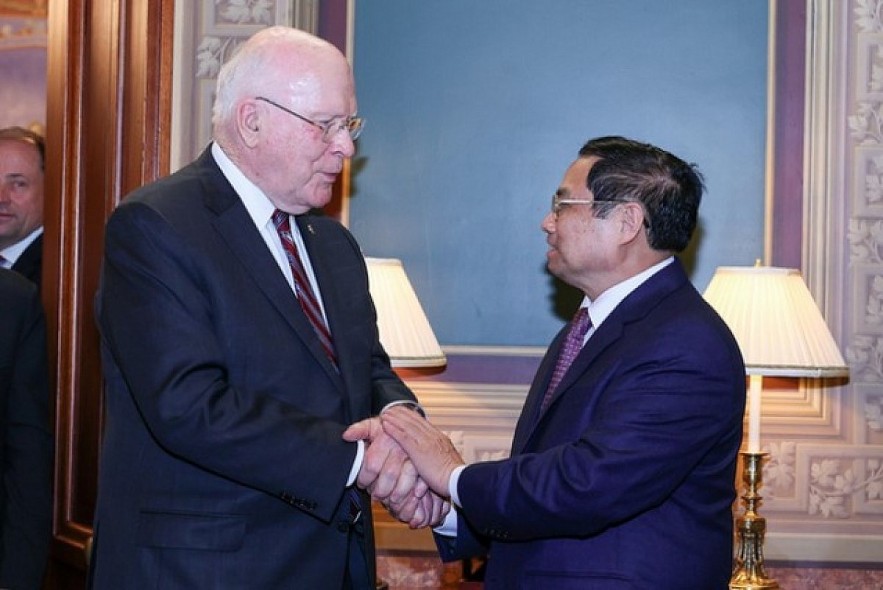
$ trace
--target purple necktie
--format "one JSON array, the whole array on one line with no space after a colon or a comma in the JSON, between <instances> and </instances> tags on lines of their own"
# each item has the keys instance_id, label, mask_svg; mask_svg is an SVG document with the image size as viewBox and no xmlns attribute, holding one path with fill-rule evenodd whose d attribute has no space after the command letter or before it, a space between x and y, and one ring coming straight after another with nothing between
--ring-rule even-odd
<instances>
[{"instance_id":1,"label":"purple necktie","mask_svg":"<svg viewBox=\"0 0 883 590\"><path fill-rule=\"evenodd\" d=\"M291 233L289 214L277 209L273 215L272 220L280 237L287 258L292 271L297 298L304 312L318 337L324 352L336 367L337 363L331 335L323 317L319 303L309 281Z\"/></svg>"},{"instance_id":2,"label":"purple necktie","mask_svg":"<svg viewBox=\"0 0 883 590\"><path fill-rule=\"evenodd\" d=\"M8 261L1 253L0 256L0 268L11 268L11 265L8 265Z\"/></svg>"},{"instance_id":3,"label":"purple necktie","mask_svg":"<svg viewBox=\"0 0 883 590\"><path fill-rule=\"evenodd\" d=\"M581 349L586 333L592 325L586 307L581 307L572 319L563 345L561 349L550 381L542 402L541 411L545 410L551 400L552 395Z\"/></svg>"}]
</instances>

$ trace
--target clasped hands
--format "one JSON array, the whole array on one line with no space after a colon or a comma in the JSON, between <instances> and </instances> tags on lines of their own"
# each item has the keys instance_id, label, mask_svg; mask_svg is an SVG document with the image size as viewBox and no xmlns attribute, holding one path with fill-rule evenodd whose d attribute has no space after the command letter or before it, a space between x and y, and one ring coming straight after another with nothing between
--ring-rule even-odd
<instances>
[{"instance_id":1,"label":"clasped hands","mask_svg":"<svg viewBox=\"0 0 883 590\"><path fill-rule=\"evenodd\" d=\"M439 525L450 510L448 483L453 470L464 462L447 436L416 412L404 406L395 406L383 412L381 416L367 419L353 424L343 434L344 439L351 442L364 440L366 453L355 484L371 493L372 498L382 503L394 517L414 528Z\"/></svg>"}]
</instances>

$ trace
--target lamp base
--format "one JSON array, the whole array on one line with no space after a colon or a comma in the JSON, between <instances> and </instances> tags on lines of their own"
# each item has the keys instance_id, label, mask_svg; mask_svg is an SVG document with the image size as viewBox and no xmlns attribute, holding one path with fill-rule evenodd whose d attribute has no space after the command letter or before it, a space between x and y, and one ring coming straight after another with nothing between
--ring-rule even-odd
<instances>
[{"instance_id":1,"label":"lamp base","mask_svg":"<svg viewBox=\"0 0 883 590\"><path fill-rule=\"evenodd\" d=\"M776 581L768 579L752 581L735 582L731 579L729 586L729 590L768 590L779 589L780 587Z\"/></svg>"},{"instance_id":2,"label":"lamp base","mask_svg":"<svg viewBox=\"0 0 883 590\"><path fill-rule=\"evenodd\" d=\"M737 532L739 539L739 550L729 584L729 590L761 590L778 589L780 585L774 580L767 577L764 568L763 546L766 524L765 519L757 514L756 510L761 498L756 492L762 481L762 461L769 454L760 452L740 452L743 462L743 479L748 490L742 497L746 507L745 512L737 521Z\"/></svg>"}]
</instances>

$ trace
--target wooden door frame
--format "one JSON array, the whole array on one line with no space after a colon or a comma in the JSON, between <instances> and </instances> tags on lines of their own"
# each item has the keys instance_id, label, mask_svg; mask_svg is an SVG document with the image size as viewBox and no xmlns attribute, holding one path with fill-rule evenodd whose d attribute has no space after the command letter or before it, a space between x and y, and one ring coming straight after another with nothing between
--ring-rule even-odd
<instances>
[{"instance_id":1,"label":"wooden door frame","mask_svg":"<svg viewBox=\"0 0 883 590\"><path fill-rule=\"evenodd\" d=\"M44 298L57 395L56 432L55 508L50 581L55 567L85 571L85 546L90 538L97 488L98 451L103 411L98 339L92 310L103 250L103 229L107 217L125 193L164 174L168 169L174 0L53 0L48 12L47 73L47 150L44 260Z\"/></svg>"}]
</instances>

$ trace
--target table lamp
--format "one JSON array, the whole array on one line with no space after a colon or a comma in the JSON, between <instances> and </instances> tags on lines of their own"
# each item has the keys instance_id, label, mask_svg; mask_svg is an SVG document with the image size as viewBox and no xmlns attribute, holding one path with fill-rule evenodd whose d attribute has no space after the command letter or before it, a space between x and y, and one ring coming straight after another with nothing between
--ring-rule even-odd
<instances>
[{"instance_id":1,"label":"table lamp","mask_svg":"<svg viewBox=\"0 0 883 590\"><path fill-rule=\"evenodd\" d=\"M779 589L778 584L764 573L763 548L766 520L758 515L757 508L761 499L757 492L762 480L762 462L768 453L761 452L760 437L762 376L823 378L848 376L848 368L820 312L798 270L763 266L751 267L718 267L704 294L705 299L714 307L733 332L742 353L749 378L748 397L748 449L742 453L742 478L748 491L742 496L746 509L737 521L739 548L729 586L731 590Z\"/></svg>"},{"instance_id":2,"label":"table lamp","mask_svg":"<svg viewBox=\"0 0 883 590\"><path fill-rule=\"evenodd\" d=\"M370 291L376 310L380 340L388 355L394 368L440 367L446 365L446 358L441 349L400 260L389 258L374 258L366 257Z\"/></svg>"}]
</instances>

